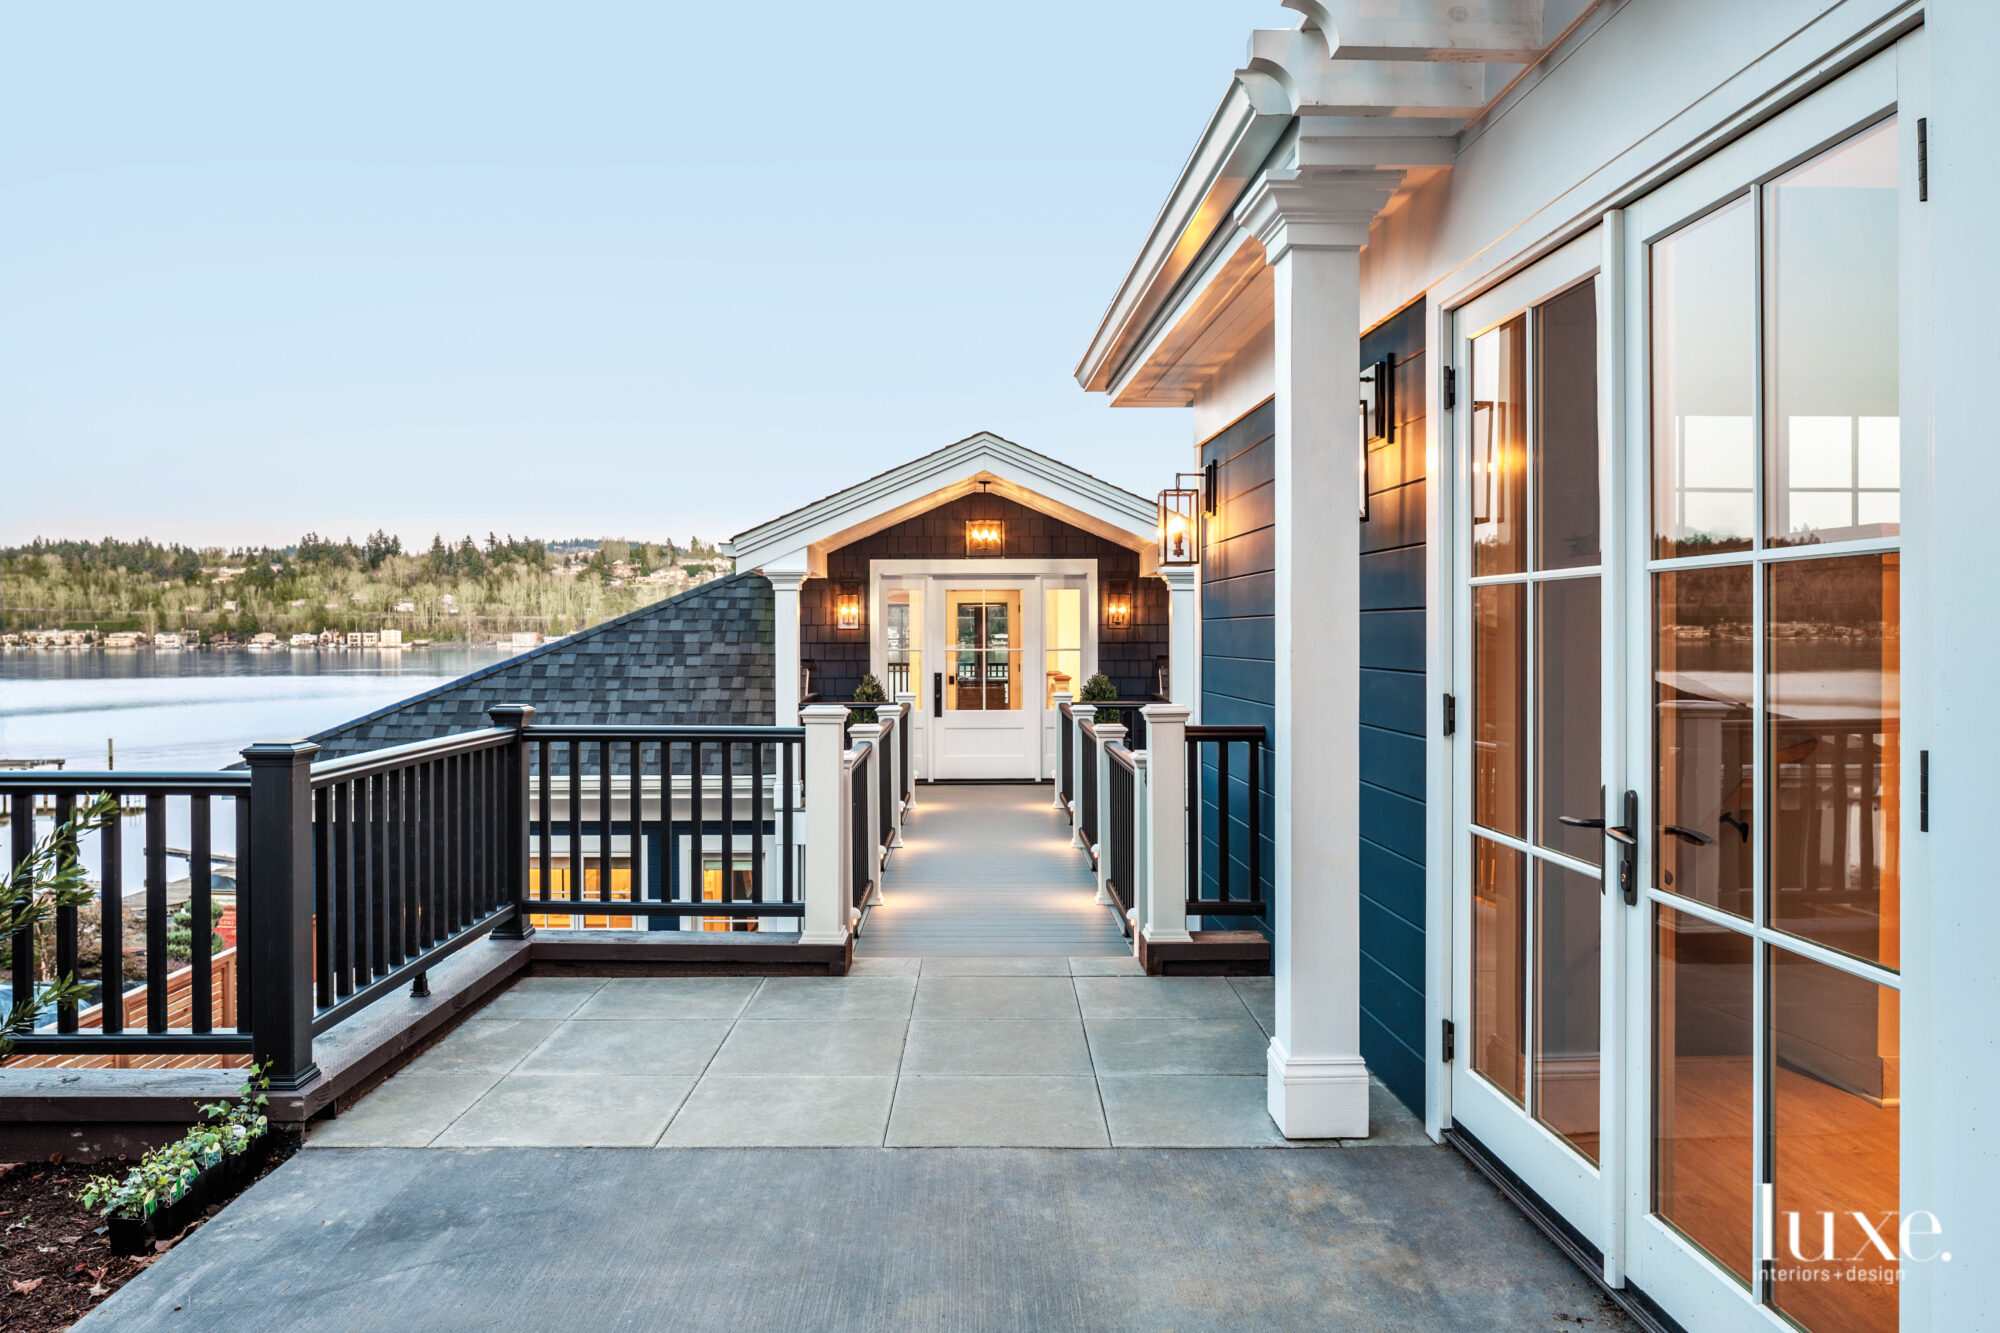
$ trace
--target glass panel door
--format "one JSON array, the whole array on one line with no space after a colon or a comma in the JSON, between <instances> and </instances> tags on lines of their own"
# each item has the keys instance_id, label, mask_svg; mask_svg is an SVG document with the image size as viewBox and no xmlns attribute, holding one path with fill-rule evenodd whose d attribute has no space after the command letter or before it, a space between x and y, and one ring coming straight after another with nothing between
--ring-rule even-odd
<instances>
[{"instance_id":1,"label":"glass panel door","mask_svg":"<svg viewBox=\"0 0 2000 1333\"><path fill-rule=\"evenodd\" d=\"M1897 1327L1896 1263L1877 1254L1857 1213L1880 1228L1899 1206L1901 457L1896 297L1901 206L1897 120L1885 119L1826 147L1801 163L1741 182L1694 219L1656 233L1637 253L1649 299L1638 313L1650 346L1650 478L1643 581L1635 583L1630 653L1646 666L1630 785L1647 794L1638 872L1646 910L1630 964L1648 994L1641 1065L1651 1154L1641 1177L1628 1266L1633 1279L1691 1328L1764 1322L1759 1306L1809 1330L1885 1330Z\"/></svg>"},{"instance_id":2,"label":"glass panel door","mask_svg":"<svg viewBox=\"0 0 2000 1333\"><path fill-rule=\"evenodd\" d=\"M1604 739L1601 439L1598 394L1598 238L1593 234L1460 311L1459 382L1472 390L1460 410L1463 485L1458 690L1464 722L1456 753L1463 805L1455 859L1462 869L1456 942L1452 1118L1597 1244L1605 1211L1599 1185L1604 1047Z\"/></svg>"}]
</instances>

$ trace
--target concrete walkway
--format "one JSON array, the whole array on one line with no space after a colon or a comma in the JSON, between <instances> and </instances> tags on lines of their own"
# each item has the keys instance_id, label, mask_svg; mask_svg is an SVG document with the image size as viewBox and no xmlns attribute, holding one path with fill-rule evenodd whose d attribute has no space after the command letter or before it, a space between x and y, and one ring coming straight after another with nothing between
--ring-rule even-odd
<instances>
[{"instance_id":1,"label":"concrete walkway","mask_svg":"<svg viewBox=\"0 0 2000 1333\"><path fill-rule=\"evenodd\" d=\"M315 1127L310 1147L1288 1147L1265 1109L1265 1065L1273 1003L1270 978L1143 978L1131 958L982 958L865 960L846 978L523 978L345 1115ZM1377 1085L1369 1146L1428 1144L1417 1119Z\"/></svg>"},{"instance_id":2,"label":"concrete walkway","mask_svg":"<svg viewBox=\"0 0 2000 1333\"><path fill-rule=\"evenodd\" d=\"M893 854L884 874L883 903L871 909L856 946L862 957L1128 955L1129 951L1110 909L1095 902L1095 881L1087 856L1070 845L1071 828L1063 814L1052 808L1053 790L1049 784L991 785L919 784L916 809L904 823L904 846Z\"/></svg>"},{"instance_id":3,"label":"concrete walkway","mask_svg":"<svg viewBox=\"0 0 2000 1333\"><path fill-rule=\"evenodd\" d=\"M318 1151L298 1155L79 1323L82 1333L231 1333L250 1328L305 1333L613 1330L1419 1330L1632 1330L1584 1277L1448 1148L1321 1152L968 1150L935 1152L758 1150Z\"/></svg>"}]
</instances>

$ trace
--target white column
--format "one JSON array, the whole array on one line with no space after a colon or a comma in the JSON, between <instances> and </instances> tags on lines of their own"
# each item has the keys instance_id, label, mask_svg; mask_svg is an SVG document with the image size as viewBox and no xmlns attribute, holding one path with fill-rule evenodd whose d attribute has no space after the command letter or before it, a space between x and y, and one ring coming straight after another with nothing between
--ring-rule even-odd
<instances>
[{"instance_id":1,"label":"white column","mask_svg":"<svg viewBox=\"0 0 2000 1333\"><path fill-rule=\"evenodd\" d=\"M839 705L811 705L799 711L805 728L804 764L807 799L804 815L805 856L804 913L799 941L804 944L837 944L847 940L851 891L847 878L848 859L842 854L844 818L843 727L848 709Z\"/></svg>"},{"instance_id":2,"label":"white column","mask_svg":"<svg viewBox=\"0 0 2000 1333\"><path fill-rule=\"evenodd\" d=\"M879 839L880 819L880 786L878 766L887 761L883 739L883 728L880 723L856 724L850 730L850 742L856 752L865 758L854 767L853 780L864 783L863 803L867 811L865 825L868 847L866 851L867 863L872 869L872 887L866 902L870 907L882 902L882 867L884 859Z\"/></svg>"},{"instance_id":3,"label":"white column","mask_svg":"<svg viewBox=\"0 0 2000 1333\"><path fill-rule=\"evenodd\" d=\"M799 684L801 661L800 636L800 588L808 576L804 571L775 571L767 569L763 572L772 585L774 597L773 645L774 653L774 725L790 727L799 724Z\"/></svg>"},{"instance_id":4,"label":"white column","mask_svg":"<svg viewBox=\"0 0 2000 1333\"><path fill-rule=\"evenodd\" d=\"M1106 883L1111 876L1111 844L1108 816L1109 802L1108 797L1111 766L1108 750L1109 743L1123 740L1127 729L1115 723L1098 723L1095 727L1097 741L1095 799L1092 821L1097 837L1096 902L1103 906L1112 904L1113 900Z\"/></svg>"},{"instance_id":5,"label":"white column","mask_svg":"<svg viewBox=\"0 0 2000 1333\"><path fill-rule=\"evenodd\" d=\"M886 760L891 770L889 819L890 825L890 848L900 847L902 843L901 831L903 820L903 811L900 797L904 784L903 759L902 759L905 730L911 723L906 707L899 704L891 704L877 708L877 718L885 727Z\"/></svg>"},{"instance_id":6,"label":"white column","mask_svg":"<svg viewBox=\"0 0 2000 1333\"><path fill-rule=\"evenodd\" d=\"M1368 1072L1359 1051L1358 830L1359 420L1359 247L1367 241L1368 224L1397 181L1394 174L1272 172L1258 182L1238 211L1238 221L1264 244L1274 282L1275 437L1274 442L1275 652L1273 960L1276 1023L1267 1059L1267 1107L1288 1138L1356 1137L1368 1134Z\"/></svg>"},{"instance_id":7,"label":"white column","mask_svg":"<svg viewBox=\"0 0 2000 1333\"><path fill-rule=\"evenodd\" d=\"M1191 566L1178 566L1159 569L1159 576L1167 585L1169 592L1169 643L1170 697L1173 703L1191 707L1195 720L1199 718L1201 664L1199 641L1200 612L1199 603L1199 568Z\"/></svg>"},{"instance_id":8,"label":"white column","mask_svg":"<svg viewBox=\"0 0 2000 1333\"><path fill-rule=\"evenodd\" d=\"M1061 786L1061 751L1064 738L1064 728L1071 726L1071 722L1064 712L1064 706L1070 703L1073 697L1072 692L1057 692L1052 696L1056 715L1057 742L1052 760L1052 809L1063 812L1065 808Z\"/></svg>"},{"instance_id":9,"label":"white column","mask_svg":"<svg viewBox=\"0 0 2000 1333\"><path fill-rule=\"evenodd\" d=\"M1181 704L1154 705L1142 709L1148 732L1147 860L1146 889L1140 926L1147 943L1190 941L1185 904L1187 897L1187 768L1185 731L1192 710Z\"/></svg>"},{"instance_id":10,"label":"white column","mask_svg":"<svg viewBox=\"0 0 2000 1333\"><path fill-rule=\"evenodd\" d=\"M901 709L899 724L912 727L909 734L911 771L907 785L909 794L905 803L904 814L915 809L916 773L921 755L922 734L916 726L918 696L913 691L897 692L896 701ZM901 822L899 815L899 843Z\"/></svg>"}]
</instances>

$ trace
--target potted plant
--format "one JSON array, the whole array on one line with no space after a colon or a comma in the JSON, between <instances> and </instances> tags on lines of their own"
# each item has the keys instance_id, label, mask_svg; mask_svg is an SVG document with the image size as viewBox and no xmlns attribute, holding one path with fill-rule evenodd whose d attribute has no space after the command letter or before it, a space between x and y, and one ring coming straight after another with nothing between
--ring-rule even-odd
<instances>
[{"instance_id":1,"label":"potted plant","mask_svg":"<svg viewBox=\"0 0 2000 1333\"><path fill-rule=\"evenodd\" d=\"M104 1216L113 1253L129 1255L148 1252L156 1241L177 1234L198 1218L211 1202L228 1198L250 1182L269 1155L273 1142L265 1109L268 1103L269 1074L261 1067L253 1067L236 1101L203 1105L204 1120L180 1139L150 1151L123 1177L93 1176L78 1197L80 1203Z\"/></svg>"},{"instance_id":2,"label":"potted plant","mask_svg":"<svg viewBox=\"0 0 2000 1333\"><path fill-rule=\"evenodd\" d=\"M871 673L862 676L854 691L851 703L856 704L880 704L890 702L879 679ZM874 707L850 709L849 725L868 724L877 721Z\"/></svg>"},{"instance_id":3,"label":"potted plant","mask_svg":"<svg viewBox=\"0 0 2000 1333\"><path fill-rule=\"evenodd\" d=\"M1104 672L1099 672L1092 675L1085 683L1077 701L1083 703L1108 702L1118 699L1118 689ZM1104 714L1113 710L1093 711L1093 720L1104 721L1116 721L1116 713L1107 718Z\"/></svg>"}]
</instances>

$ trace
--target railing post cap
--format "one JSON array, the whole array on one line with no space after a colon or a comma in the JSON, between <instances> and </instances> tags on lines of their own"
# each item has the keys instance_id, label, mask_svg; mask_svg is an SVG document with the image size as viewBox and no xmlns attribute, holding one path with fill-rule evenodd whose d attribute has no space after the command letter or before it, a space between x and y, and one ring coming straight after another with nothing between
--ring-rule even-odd
<instances>
[{"instance_id":1,"label":"railing post cap","mask_svg":"<svg viewBox=\"0 0 2000 1333\"><path fill-rule=\"evenodd\" d=\"M532 722L537 710L534 705L524 704L501 704L488 709L488 716L495 726L511 726L517 728L524 728Z\"/></svg>"},{"instance_id":2,"label":"railing post cap","mask_svg":"<svg viewBox=\"0 0 2000 1333\"><path fill-rule=\"evenodd\" d=\"M322 747L315 742L303 741L254 743L239 752L248 764L309 763Z\"/></svg>"},{"instance_id":3,"label":"railing post cap","mask_svg":"<svg viewBox=\"0 0 2000 1333\"><path fill-rule=\"evenodd\" d=\"M1138 710L1149 723L1162 723L1185 722L1191 717L1192 709L1190 705L1174 703L1150 703Z\"/></svg>"},{"instance_id":4,"label":"railing post cap","mask_svg":"<svg viewBox=\"0 0 2000 1333\"><path fill-rule=\"evenodd\" d=\"M853 738L865 740L873 740L878 739L884 729L880 723L857 723L850 730L850 734Z\"/></svg>"},{"instance_id":5,"label":"railing post cap","mask_svg":"<svg viewBox=\"0 0 2000 1333\"><path fill-rule=\"evenodd\" d=\"M844 725L849 711L847 705L831 704L811 704L800 709L800 717L803 725L812 726Z\"/></svg>"}]
</instances>

